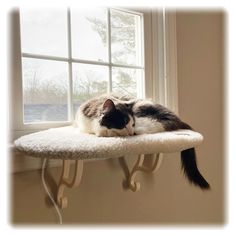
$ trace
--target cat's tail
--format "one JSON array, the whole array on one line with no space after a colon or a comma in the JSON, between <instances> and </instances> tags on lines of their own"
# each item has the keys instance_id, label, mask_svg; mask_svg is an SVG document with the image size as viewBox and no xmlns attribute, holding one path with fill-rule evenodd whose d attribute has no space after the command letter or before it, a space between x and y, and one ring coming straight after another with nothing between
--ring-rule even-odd
<instances>
[{"instance_id":1,"label":"cat's tail","mask_svg":"<svg viewBox=\"0 0 236 236\"><path fill-rule=\"evenodd\" d=\"M185 175L188 179L190 183L195 185L199 187L204 190L209 189L210 189L210 185L209 184L201 174L198 169L196 161L196 156L194 147L181 152L181 158L182 168Z\"/></svg>"},{"instance_id":2,"label":"cat's tail","mask_svg":"<svg viewBox=\"0 0 236 236\"><path fill-rule=\"evenodd\" d=\"M196 155L194 147L181 152L181 158L182 168L185 175L188 179L190 183L195 185L199 187L204 190L210 189L210 185L209 184L201 174L199 170L198 169L196 161ZM189 125L183 122L182 123L181 128L186 129L192 129Z\"/></svg>"}]
</instances>

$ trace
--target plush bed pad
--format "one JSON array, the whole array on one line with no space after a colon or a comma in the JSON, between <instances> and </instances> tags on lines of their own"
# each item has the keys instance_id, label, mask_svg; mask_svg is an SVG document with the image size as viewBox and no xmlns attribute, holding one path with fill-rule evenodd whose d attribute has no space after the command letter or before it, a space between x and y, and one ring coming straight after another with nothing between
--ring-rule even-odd
<instances>
[{"instance_id":1,"label":"plush bed pad","mask_svg":"<svg viewBox=\"0 0 236 236\"><path fill-rule=\"evenodd\" d=\"M15 147L26 154L31 156L56 159L82 159L80 160L91 159L115 158L130 154L143 154L162 153L177 152L197 146L203 141L203 136L199 133L189 130L181 130L151 134L147 134L125 137L100 137L90 134L81 134L78 129L68 125L67 127L55 128L26 135L21 137L15 141Z\"/></svg>"}]
</instances>

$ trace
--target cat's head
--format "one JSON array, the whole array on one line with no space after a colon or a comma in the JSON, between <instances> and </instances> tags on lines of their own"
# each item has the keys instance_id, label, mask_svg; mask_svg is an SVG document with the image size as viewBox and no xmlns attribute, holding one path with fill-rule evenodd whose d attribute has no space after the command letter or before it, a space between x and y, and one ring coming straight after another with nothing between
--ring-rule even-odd
<instances>
[{"instance_id":1,"label":"cat's head","mask_svg":"<svg viewBox=\"0 0 236 236\"><path fill-rule=\"evenodd\" d=\"M111 99L107 99L103 104L103 108L102 117L100 121L101 126L105 127L107 130L108 136L127 136L134 135L134 120L131 108L129 104L121 103L115 105L113 101Z\"/></svg>"}]
</instances>

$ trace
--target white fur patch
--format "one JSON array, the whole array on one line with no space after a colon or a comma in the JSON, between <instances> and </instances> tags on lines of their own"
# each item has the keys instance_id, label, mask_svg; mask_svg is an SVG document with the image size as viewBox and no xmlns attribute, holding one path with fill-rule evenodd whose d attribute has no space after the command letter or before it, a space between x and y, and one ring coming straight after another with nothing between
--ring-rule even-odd
<instances>
[{"instance_id":1,"label":"white fur patch","mask_svg":"<svg viewBox=\"0 0 236 236\"><path fill-rule=\"evenodd\" d=\"M79 130L84 133L88 133L92 134L97 132L94 131L98 130L99 125L99 121L98 118L93 119L86 117L80 109L79 109L76 115L76 120L75 118L76 125L79 129Z\"/></svg>"},{"instance_id":2,"label":"white fur patch","mask_svg":"<svg viewBox=\"0 0 236 236\"><path fill-rule=\"evenodd\" d=\"M146 117L139 117L135 118L135 134L148 134L161 132L165 131L165 130L162 124L159 122Z\"/></svg>"}]
</instances>

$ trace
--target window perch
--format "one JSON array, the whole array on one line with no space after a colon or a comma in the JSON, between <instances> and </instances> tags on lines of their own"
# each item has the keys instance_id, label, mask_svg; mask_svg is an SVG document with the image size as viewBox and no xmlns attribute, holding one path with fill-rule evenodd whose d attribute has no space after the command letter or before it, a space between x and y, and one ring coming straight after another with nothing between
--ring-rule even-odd
<instances>
[{"instance_id":1,"label":"window perch","mask_svg":"<svg viewBox=\"0 0 236 236\"><path fill-rule=\"evenodd\" d=\"M94 135L81 133L75 128L71 126L66 126L68 127L56 128L47 130L23 136L15 141L15 147L20 151L28 155L41 158L58 159L62 159L63 161L62 175L58 186L57 197L58 205L62 208L66 208L68 204L67 198L64 194L65 187L72 188L78 186L81 181L83 169L83 161L93 159L93 160L124 157L130 155L138 155L138 159L134 166L127 176L129 188L134 192L140 190L140 183L135 181L138 171L149 173L154 173L160 166L162 159L161 153L179 152L199 145L203 140L202 134L189 130L181 130L151 134L147 134L125 137L97 137ZM155 159L151 167L147 167L143 164L146 157L145 154L150 154ZM69 179L71 159L76 161L74 175L71 181Z\"/></svg>"}]
</instances>

